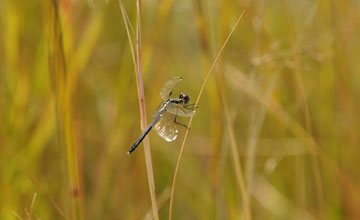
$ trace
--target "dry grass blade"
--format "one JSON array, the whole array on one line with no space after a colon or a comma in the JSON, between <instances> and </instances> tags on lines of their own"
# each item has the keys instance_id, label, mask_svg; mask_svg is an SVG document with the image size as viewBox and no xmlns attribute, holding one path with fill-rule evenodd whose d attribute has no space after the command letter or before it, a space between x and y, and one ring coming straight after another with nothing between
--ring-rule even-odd
<instances>
[{"instance_id":1,"label":"dry grass blade","mask_svg":"<svg viewBox=\"0 0 360 220\"><path fill-rule=\"evenodd\" d=\"M136 37L136 41L137 63L137 86L138 90L139 100L141 115L141 122L142 120L141 127L143 132L147 126L146 115L145 100L143 84L142 77L141 51L141 1L139 0L137 2L137 18ZM154 219L157 220L159 219L158 213L158 209L155 190L155 186L153 174L152 161L151 157L149 137L144 138L144 149L146 165L151 200L153 211Z\"/></svg>"},{"instance_id":2,"label":"dry grass blade","mask_svg":"<svg viewBox=\"0 0 360 220\"><path fill-rule=\"evenodd\" d=\"M33 208L37 194L38 193L34 193L33 199L30 207L29 215L29 219L31 219Z\"/></svg>"},{"instance_id":3,"label":"dry grass blade","mask_svg":"<svg viewBox=\"0 0 360 220\"><path fill-rule=\"evenodd\" d=\"M123 4L121 0L119 0L119 4L122 14L124 21L125 27L127 34L129 42L130 48L131 53L134 66L134 69L137 74L137 67L136 69L137 64L135 56L135 52L134 47L133 38L131 34L132 33L134 32L128 17L127 13Z\"/></svg>"},{"instance_id":4,"label":"dry grass blade","mask_svg":"<svg viewBox=\"0 0 360 220\"><path fill-rule=\"evenodd\" d=\"M159 210L162 208L170 197L170 188L169 186L167 187L162 191L164 192L161 192L158 198L158 206ZM153 214L152 209L149 209L149 210L146 214L144 218L144 220L152 220L153 218Z\"/></svg>"},{"instance_id":5,"label":"dry grass blade","mask_svg":"<svg viewBox=\"0 0 360 220\"><path fill-rule=\"evenodd\" d=\"M218 60L231 36L238 24L242 17L244 13L244 11L243 11L237 20L234 26L230 32L227 38L223 44L214 61L203 83L196 101L195 106L197 106L201 97L203 91L205 87L207 81L213 71ZM172 186L170 199L169 214L169 220L173 219L172 218L173 205L174 195L175 188L177 175L185 144L189 130L187 130L184 137L183 141L178 158L174 174ZM193 117L192 115L188 124L188 128L190 128L192 123Z\"/></svg>"},{"instance_id":6,"label":"dry grass blade","mask_svg":"<svg viewBox=\"0 0 360 220\"><path fill-rule=\"evenodd\" d=\"M13 211L14 212L12 212L15 217L20 220L22 220L22 219L17 213Z\"/></svg>"},{"instance_id":7,"label":"dry grass blade","mask_svg":"<svg viewBox=\"0 0 360 220\"><path fill-rule=\"evenodd\" d=\"M135 58L135 54L131 36L129 27L131 28L126 11L123 4L121 0L119 0L120 9L121 9L127 33L131 51L135 71L137 86L139 105L140 109L141 121L141 130L144 131L147 126L145 100L143 84L142 75L141 50L141 1L139 0L137 1L137 5L136 34L136 60ZM158 207L156 198L154 178L153 175L152 161L151 157L149 137L146 137L143 142L144 144L144 148L146 165L148 181L151 200L154 219L156 220L159 219L158 212Z\"/></svg>"}]
</instances>

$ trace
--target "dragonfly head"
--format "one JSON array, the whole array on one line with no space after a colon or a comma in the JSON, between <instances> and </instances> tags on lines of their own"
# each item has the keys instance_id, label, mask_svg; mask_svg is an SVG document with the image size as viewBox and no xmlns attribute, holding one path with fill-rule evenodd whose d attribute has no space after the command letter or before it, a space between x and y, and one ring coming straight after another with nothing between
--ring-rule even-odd
<instances>
[{"instance_id":1,"label":"dragonfly head","mask_svg":"<svg viewBox=\"0 0 360 220\"><path fill-rule=\"evenodd\" d=\"M190 99L189 95L182 93L179 95L179 99L185 104L187 104L190 100Z\"/></svg>"}]
</instances>

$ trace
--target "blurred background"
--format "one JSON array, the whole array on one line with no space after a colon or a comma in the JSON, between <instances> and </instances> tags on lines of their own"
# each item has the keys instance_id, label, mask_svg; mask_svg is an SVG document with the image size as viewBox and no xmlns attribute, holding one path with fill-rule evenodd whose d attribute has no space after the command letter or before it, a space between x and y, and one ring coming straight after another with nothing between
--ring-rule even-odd
<instances>
[{"instance_id":1,"label":"blurred background","mask_svg":"<svg viewBox=\"0 0 360 220\"><path fill-rule=\"evenodd\" d=\"M147 113L148 117L161 101L159 91L164 83L175 76L183 76L181 87L195 101L206 76L216 55L237 19L244 10L244 14L228 43L204 90L186 142L179 169L174 197L173 219L281 219L360 219L360 61L360 1L258 0L225 0L221 1L185 0L142 1L141 9L142 73ZM152 213L143 144L130 157L125 153L141 133L140 126L141 121L134 64L121 6L125 8L130 24L128 30L134 41L136 22L136 2L128 0L82 0L40 1L0 0L0 219L152 219ZM160 219L168 219L170 194L174 171L186 129L181 128L176 142L167 143L154 133L150 132L151 154ZM188 123L189 118L180 118L181 123ZM244 205L244 197L249 203Z\"/></svg>"}]
</instances>

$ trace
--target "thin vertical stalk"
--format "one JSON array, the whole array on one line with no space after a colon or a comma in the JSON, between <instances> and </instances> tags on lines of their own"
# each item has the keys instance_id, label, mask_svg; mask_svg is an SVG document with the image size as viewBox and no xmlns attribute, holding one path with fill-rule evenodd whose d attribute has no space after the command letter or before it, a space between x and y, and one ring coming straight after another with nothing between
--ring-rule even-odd
<instances>
[{"instance_id":1,"label":"thin vertical stalk","mask_svg":"<svg viewBox=\"0 0 360 220\"><path fill-rule=\"evenodd\" d=\"M227 44L227 43L242 17L244 13L244 11L243 11L236 22L234 26L230 32L227 38L223 44L214 61L210 69L205 78L201 88L195 104L196 107L198 104L206 84L210 76L214 69L216 64L219 59L222 52ZM173 206L174 195L177 175L180 163L184 149L185 144L189 131L189 129L187 129L182 143L175 170L173 180L170 199L169 212L169 220L173 219L172 218ZM188 126L190 128L192 123L193 117L195 116L192 116L189 121Z\"/></svg>"},{"instance_id":2,"label":"thin vertical stalk","mask_svg":"<svg viewBox=\"0 0 360 220\"><path fill-rule=\"evenodd\" d=\"M147 124L146 116L145 99L143 86L142 75L141 50L141 0L137 0L137 12L136 43L137 65L137 83L138 87L139 101L141 113L141 122L142 120L141 127L142 131L146 130ZM155 190L155 185L154 181L152 163L150 147L149 137L146 137L144 141L144 149L148 181L149 187L152 206L154 218L155 220L159 219L158 213L158 209Z\"/></svg>"},{"instance_id":3,"label":"thin vertical stalk","mask_svg":"<svg viewBox=\"0 0 360 220\"><path fill-rule=\"evenodd\" d=\"M121 0L119 0L119 4L122 14L124 21L124 23L125 27L129 42L130 49L132 57L134 67L136 78L137 80L137 62L135 56L135 52L133 42L133 37L131 34L131 33L134 34L133 29L129 20L127 13L123 4Z\"/></svg>"},{"instance_id":4,"label":"thin vertical stalk","mask_svg":"<svg viewBox=\"0 0 360 220\"><path fill-rule=\"evenodd\" d=\"M147 126L145 100L142 73L141 50L141 0L137 0L136 10L137 10L135 45L136 53L136 60L135 55L133 43L130 30L131 30L131 25L129 22L126 11L123 4L121 0L119 0L119 5L122 12L123 17L128 38L130 46L133 61L135 72L139 103L141 122L141 130L144 131ZM155 220L159 220L158 212L158 208L155 190L155 185L154 181L152 163L149 138L148 136L143 140L147 173L149 188L151 200L153 215Z\"/></svg>"}]
</instances>

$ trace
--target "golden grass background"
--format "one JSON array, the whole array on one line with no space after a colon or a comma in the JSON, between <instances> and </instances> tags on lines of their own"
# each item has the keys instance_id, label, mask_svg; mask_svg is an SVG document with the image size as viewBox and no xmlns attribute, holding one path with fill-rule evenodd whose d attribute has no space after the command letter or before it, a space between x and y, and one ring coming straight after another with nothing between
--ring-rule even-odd
<instances>
[{"instance_id":1,"label":"golden grass background","mask_svg":"<svg viewBox=\"0 0 360 220\"><path fill-rule=\"evenodd\" d=\"M206 76L220 48L243 10L244 14L225 48L215 69L206 84L184 148L174 191L172 218L178 219L360 219L360 122L359 118L360 102L360 3L356 1L252 1L248 0L230 1L132 1L98 0L78 1L66 0L38 1L0 0L0 219L151 219L153 215L143 144L129 157L126 152L140 134L140 116L136 72L127 32L129 31L136 56L137 11L141 16L141 61L146 114L150 115L160 102L159 91L163 84L172 77L180 75L184 78L181 88L195 101ZM174 172L185 131L182 127L177 141L166 143L154 133L150 133L151 155L159 219L167 219L169 215L169 201ZM121 4L126 11L131 26L125 27ZM239 188L238 171L244 177L245 187ZM244 197L249 201L249 215L244 207ZM141 2L141 10L137 10L136 2ZM187 123L188 119L181 118L182 123Z\"/></svg>"}]
</instances>

